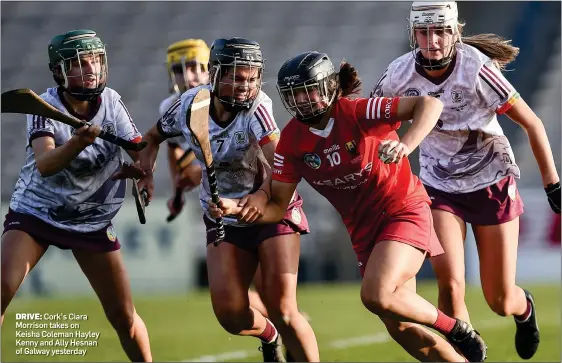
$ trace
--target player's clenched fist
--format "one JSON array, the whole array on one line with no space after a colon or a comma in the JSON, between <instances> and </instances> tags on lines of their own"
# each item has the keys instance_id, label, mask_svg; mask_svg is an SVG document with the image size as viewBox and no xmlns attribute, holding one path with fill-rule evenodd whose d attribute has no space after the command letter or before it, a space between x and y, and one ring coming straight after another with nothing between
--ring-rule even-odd
<instances>
[{"instance_id":1,"label":"player's clenched fist","mask_svg":"<svg viewBox=\"0 0 562 363\"><path fill-rule=\"evenodd\" d=\"M393 163L398 163L403 157L407 157L410 153L408 146L398 141L392 140L384 140L379 144L378 153L379 158L386 164Z\"/></svg>"},{"instance_id":2,"label":"player's clenched fist","mask_svg":"<svg viewBox=\"0 0 562 363\"><path fill-rule=\"evenodd\" d=\"M101 128L97 125L86 125L77 129L76 129L74 134L78 141L84 146L88 146L94 143L96 138L101 132Z\"/></svg>"}]
</instances>

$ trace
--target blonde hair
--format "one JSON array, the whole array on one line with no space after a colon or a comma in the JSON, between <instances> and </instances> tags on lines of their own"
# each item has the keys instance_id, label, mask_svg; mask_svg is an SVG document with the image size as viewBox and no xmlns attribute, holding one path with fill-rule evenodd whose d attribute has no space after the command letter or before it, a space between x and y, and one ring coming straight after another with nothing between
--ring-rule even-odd
<instances>
[{"instance_id":1,"label":"blonde hair","mask_svg":"<svg viewBox=\"0 0 562 363\"><path fill-rule=\"evenodd\" d=\"M498 35L489 33L466 36L462 36L463 29L465 25L464 23L459 23L458 26L459 35L462 43L467 44L476 48L484 54L492 59L495 65L501 70L505 70L506 65L514 61L519 52L520 48L511 45L511 40L507 40Z\"/></svg>"}]
</instances>

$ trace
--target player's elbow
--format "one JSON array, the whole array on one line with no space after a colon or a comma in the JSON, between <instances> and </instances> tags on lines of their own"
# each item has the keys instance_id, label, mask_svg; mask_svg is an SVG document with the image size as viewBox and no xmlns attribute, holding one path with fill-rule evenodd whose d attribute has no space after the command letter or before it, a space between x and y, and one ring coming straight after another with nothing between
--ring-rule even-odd
<instances>
[{"instance_id":1,"label":"player's elbow","mask_svg":"<svg viewBox=\"0 0 562 363\"><path fill-rule=\"evenodd\" d=\"M441 113L444 107L444 105L442 101L441 101L437 98L430 96L421 96L418 100L418 105L423 105L423 106L436 111L437 112Z\"/></svg>"},{"instance_id":2,"label":"player's elbow","mask_svg":"<svg viewBox=\"0 0 562 363\"><path fill-rule=\"evenodd\" d=\"M43 178L49 177L53 175L57 172L50 167L47 162L41 159L37 160L36 161L36 166L38 171Z\"/></svg>"},{"instance_id":3,"label":"player's elbow","mask_svg":"<svg viewBox=\"0 0 562 363\"><path fill-rule=\"evenodd\" d=\"M147 142L149 146L158 146L168 138L172 136L167 136L161 128L159 124L156 125L155 125L143 136L142 141L143 141Z\"/></svg>"}]
</instances>

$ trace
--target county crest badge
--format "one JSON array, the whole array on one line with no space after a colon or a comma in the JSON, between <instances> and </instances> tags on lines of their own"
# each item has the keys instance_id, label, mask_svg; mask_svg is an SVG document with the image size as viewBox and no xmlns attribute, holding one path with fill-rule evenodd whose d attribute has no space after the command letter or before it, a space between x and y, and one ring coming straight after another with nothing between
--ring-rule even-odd
<instances>
[{"instance_id":1,"label":"county crest badge","mask_svg":"<svg viewBox=\"0 0 562 363\"><path fill-rule=\"evenodd\" d=\"M321 164L321 160L319 156L315 153L306 153L304 156L304 162L311 168L316 170L320 168Z\"/></svg>"}]
</instances>

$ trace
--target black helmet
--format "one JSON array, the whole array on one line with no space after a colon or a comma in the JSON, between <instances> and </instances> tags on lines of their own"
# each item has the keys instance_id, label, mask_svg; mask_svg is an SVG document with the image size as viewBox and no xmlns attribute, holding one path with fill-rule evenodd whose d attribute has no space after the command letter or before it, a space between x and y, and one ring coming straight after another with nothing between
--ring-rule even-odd
<instances>
[{"instance_id":1,"label":"black helmet","mask_svg":"<svg viewBox=\"0 0 562 363\"><path fill-rule=\"evenodd\" d=\"M325 113L333 102L338 90L337 75L330 59L325 53L321 53L314 51L309 51L300 54L290 59L284 63L278 73L277 88L283 102L284 106L291 115L301 121L310 121ZM303 91L308 100L298 102L294 95ZM312 91L317 91L321 101L312 102L310 96Z\"/></svg>"},{"instance_id":2,"label":"black helmet","mask_svg":"<svg viewBox=\"0 0 562 363\"><path fill-rule=\"evenodd\" d=\"M218 39L213 42L210 50L209 67L212 87L212 91L227 108L250 109L261 88L264 61L262 55L260 45L255 41L243 38L235 37L233 38L222 38ZM241 86L236 85L234 81L230 82L220 81L229 68L235 73L236 68L241 66L250 68L250 73L252 68L258 68L258 77L256 81L256 85L245 86L248 90L245 100L238 100L233 96L236 88ZM227 84L232 86L232 96L225 96L221 95L219 89L219 84ZM257 90L254 95L250 94L257 88Z\"/></svg>"}]
</instances>

